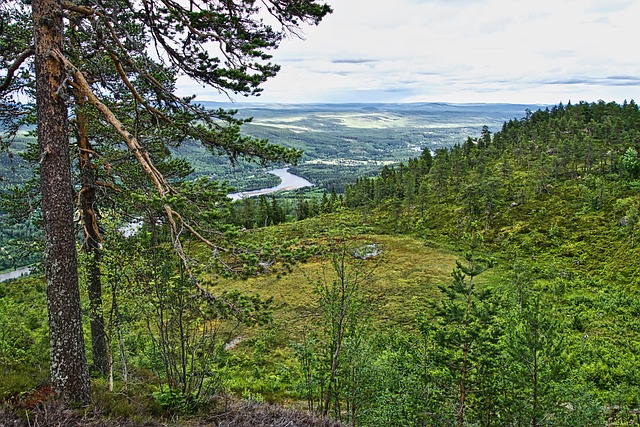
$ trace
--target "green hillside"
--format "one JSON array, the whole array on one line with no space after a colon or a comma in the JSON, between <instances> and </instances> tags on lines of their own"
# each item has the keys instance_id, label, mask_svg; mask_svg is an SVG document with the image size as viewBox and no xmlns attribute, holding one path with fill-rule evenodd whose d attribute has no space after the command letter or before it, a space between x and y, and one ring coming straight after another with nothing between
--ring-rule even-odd
<instances>
[{"instance_id":1,"label":"green hillside","mask_svg":"<svg viewBox=\"0 0 640 427\"><path fill-rule=\"evenodd\" d=\"M112 392L106 379L95 378L96 401L111 415L130 417L135 413L182 415L207 410L229 396L301 408L359 426L525 426L634 426L640 409L640 309L637 226L640 204L640 111L636 103L595 103L556 106L507 121L496 133L485 127L478 136L461 141L450 148L426 149L416 158L382 170L378 177L359 177L340 197L329 200L305 219L260 228L219 226L234 243L232 250L216 252L195 241L186 248L202 283L196 292L172 251L166 227L158 223L127 239L108 233L103 247L104 301L114 365ZM15 397L46 380L47 362L41 358L43 318L30 310L27 319L20 316L26 300L44 310L44 298L35 278L1 284L2 317L0 388L3 398ZM12 332L20 324L20 341ZM228 221L237 222L237 210Z\"/></svg>"},{"instance_id":2,"label":"green hillside","mask_svg":"<svg viewBox=\"0 0 640 427\"><path fill-rule=\"evenodd\" d=\"M639 390L640 306L636 225L638 214L640 112L634 102L621 105L600 103L561 106L529 113L521 120L510 120L495 135L488 132L432 154L425 149L422 156L399 166L385 168L378 178L362 178L347 188L340 213L296 223L289 227L312 234L321 229L334 236L349 236L355 229L371 231L346 239L351 247L362 244L360 239L392 248L377 261L366 260L372 271L370 281L361 283L374 332L352 332L353 339L361 340L360 333L369 337L366 345L385 347L384 357L417 357L418 343L400 345L396 340L421 338L432 352L422 349L423 375L401 392L401 379L387 390L389 402L402 407L407 426L425 419L448 423L458 416L441 408L460 404L462 385L474 391L465 395L466 421L492 418L482 425L509 425L518 419L541 424L542 418L555 417L554 425L634 425ZM283 302L283 319L303 317L309 325L323 325L322 319L291 314L293 304L322 308L321 298L308 298L300 284L333 272L329 261L321 265L305 263L300 272L281 279L254 279L242 289L265 292L282 302L293 296L294 302ZM398 375L418 374L402 364L389 368ZM359 369L384 363L375 352ZM493 268L475 277L483 268L481 258L492 259ZM450 277L454 259L462 260L458 276ZM430 388L434 390L430 400L412 393ZM377 425L365 415L351 415L366 425ZM385 411L367 399L368 411ZM324 319L324 333L331 335L330 321ZM469 279L480 280L477 290L470 287ZM348 399L348 386L342 386L343 398ZM469 318L458 317L470 306ZM325 404L318 394L315 405ZM315 380L322 383L322 368ZM459 336L474 333L467 341ZM425 253L425 246L439 249ZM247 377L242 387L251 387ZM322 354L322 345L314 350Z\"/></svg>"}]
</instances>

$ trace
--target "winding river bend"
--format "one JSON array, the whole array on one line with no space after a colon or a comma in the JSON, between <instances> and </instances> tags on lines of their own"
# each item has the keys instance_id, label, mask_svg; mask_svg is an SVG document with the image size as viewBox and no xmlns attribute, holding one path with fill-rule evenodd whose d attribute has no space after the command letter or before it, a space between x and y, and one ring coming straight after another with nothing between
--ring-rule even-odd
<instances>
[{"instance_id":1,"label":"winding river bend","mask_svg":"<svg viewBox=\"0 0 640 427\"><path fill-rule=\"evenodd\" d=\"M293 190L306 187L314 186L314 184L304 178L293 174L288 171L288 168L279 168L281 169L276 169L266 172L275 175L281 179L281 183L278 186L261 189L242 192L232 193L228 195L231 199L236 200L267 194L279 191L284 191Z\"/></svg>"},{"instance_id":2,"label":"winding river bend","mask_svg":"<svg viewBox=\"0 0 640 427\"><path fill-rule=\"evenodd\" d=\"M28 275L31 271L31 267L26 267L14 271L3 273L0 274L0 282L20 277L24 275Z\"/></svg>"},{"instance_id":3,"label":"winding river bend","mask_svg":"<svg viewBox=\"0 0 640 427\"><path fill-rule=\"evenodd\" d=\"M267 194L279 191L284 191L293 190L306 187L311 187L316 185L299 176L293 174L288 171L288 168L281 168L268 171L268 173L275 175L281 179L281 183L277 186L255 190L242 192L232 193L228 195L231 199L236 200ZM28 275L31 271L31 267L26 267L10 272L0 273L0 282L20 277L24 275ZM132 227L130 223L129 227Z\"/></svg>"}]
</instances>

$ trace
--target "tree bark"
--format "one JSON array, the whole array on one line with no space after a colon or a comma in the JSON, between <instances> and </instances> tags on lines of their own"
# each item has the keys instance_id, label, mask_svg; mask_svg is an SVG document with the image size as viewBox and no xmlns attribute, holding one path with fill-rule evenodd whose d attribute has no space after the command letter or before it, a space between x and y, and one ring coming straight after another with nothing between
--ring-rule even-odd
<instances>
[{"instance_id":1,"label":"tree bark","mask_svg":"<svg viewBox=\"0 0 640 427\"><path fill-rule=\"evenodd\" d=\"M85 353L80 304L73 213L72 184L67 126L67 107L64 94L65 71L63 65L52 54L53 49L62 50L63 40L63 14L60 0L34 0L32 5L35 51L36 97L38 117L38 140L40 156L43 227L45 235L44 258L47 292L50 339L51 381L53 389L65 400L86 403L90 401L90 388L88 368Z\"/></svg>"},{"instance_id":2,"label":"tree bark","mask_svg":"<svg viewBox=\"0 0 640 427\"><path fill-rule=\"evenodd\" d=\"M79 165L81 181L81 189L79 193L79 205L85 236L83 247L90 255L88 263L88 292L93 364L93 369L104 377L108 374L110 369L106 336L103 313L100 263L101 255L100 242L101 238L98 226L98 202L96 192L96 177L95 168L91 158L93 152L88 137L87 122L83 109L85 102L83 95L76 94L76 124L79 153Z\"/></svg>"}]
</instances>

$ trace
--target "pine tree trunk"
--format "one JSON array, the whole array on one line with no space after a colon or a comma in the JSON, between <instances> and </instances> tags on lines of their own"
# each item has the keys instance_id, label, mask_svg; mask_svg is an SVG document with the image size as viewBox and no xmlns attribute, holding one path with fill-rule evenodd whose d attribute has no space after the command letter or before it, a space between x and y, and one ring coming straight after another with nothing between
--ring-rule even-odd
<instances>
[{"instance_id":1,"label":"pine tree trunk","mask_svg":"<svg viewBox=\"0 0 640 427\"><path fill-rule=\"evenodd\" d=\"M91 157L92 149L88 137L86 118L83 111L85 101L81 94L76 93L76 124L78 145L80 150L79 159L79 164L82 187L79 195L82 221L85 233L84 249L91 254L88 267L88 283L89 313L91 333L93 368L104 377L109 373L109 359L102 307L102 293L100 264L101 254L100 242L101 238L98 228L98 202L96 194L96 178L95 167L92 162Z\"/></svg>"},{"instance_id":2,"label":"pine tree trunk","mask_svg":"<svg viewBox=\"0 0 640 427\"><path fill-rule=\"evenodd\" d=\"M102 298L101 275L99 264L101 255L100 250L97 246L97 242L93 242L89 249L92 254L90 262L88 275L89 275L88 291L89 301L89 311L91 335L93 363L93 368L104 377L109 373L109 363L108 350L102 310Z\"/></svg>"},{"instance_id":3,"label":"pine tree trunk","mask_svg":"<svg viewBox=\"0 0 640 427\"><path fill-rule=\"evenodd\" d=\"M44 261L47 289L50 338L51 376L52 387L64 399L83 403L90 401L90 389L88 368L85 353L79 294L72 197L72 184L67 129L67 107L60 90L65 77L63 65L52 56L53 49L62 50L63 36L62 6L60 0L34 0L32 4L35 48L36 97L38 116L38 142L41 159L40 164L43 224L45 236Z\"/></svg>"}]
</instances>

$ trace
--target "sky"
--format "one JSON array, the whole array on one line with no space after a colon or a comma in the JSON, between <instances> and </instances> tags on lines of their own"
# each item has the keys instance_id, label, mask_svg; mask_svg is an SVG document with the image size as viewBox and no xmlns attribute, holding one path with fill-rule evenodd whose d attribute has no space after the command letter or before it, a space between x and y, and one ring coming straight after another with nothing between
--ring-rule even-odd
<instances>
[{"instance_id":1,"label":"sky","mask_svg":"<svg viewBox=\"0 0 640 427\"><path fill-rule=\"evenodd\" d=\"M261 97L232 96L235 102L304 103L389 102L512 103L533 104L553 104L584 101L622 102L633 99L640 103L640 50L638 46L640 23L640 0L326 0L335 11L316 26L304 27L304 40L293 38L285 40L277 51L273 52L275 62L282 66L280 73L265 84ZM226 97L211 90L182 82L180 90L185 94L197 93L197 100L228 101Z\"/></svg>"}]
</instances>

